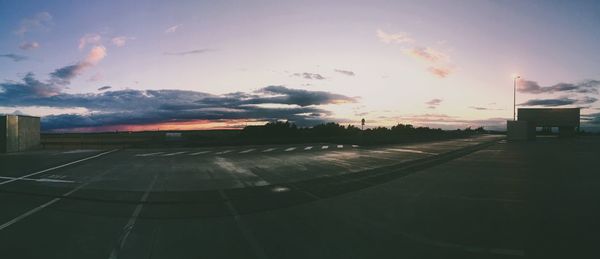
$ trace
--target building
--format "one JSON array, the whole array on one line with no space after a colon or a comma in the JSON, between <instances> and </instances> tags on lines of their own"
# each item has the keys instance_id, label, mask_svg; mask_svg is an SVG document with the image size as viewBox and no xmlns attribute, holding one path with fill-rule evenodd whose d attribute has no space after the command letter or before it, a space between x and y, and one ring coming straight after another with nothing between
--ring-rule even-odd
<instances>
[{"instance_id":1,"label":"building","mask_svg":"<svg viewBox=\"0 0 600 259\"><path fill-rule=\"evenodd\" d=\"M510 140L522 140L535 139L536 129L538 127L558 127L560 136L572 136L579 130L580 124L580 108L518 108L518 121L507 121L507 138Z\"/></svg>"},{"instance_id":2,"label":"building","mask_svg":"<svg viewBox=\"0 0 600 259\"><path fill-rule=\"evenodd\" d=\"M0 153L15 152L22 151L37 147L40 145L40 118L38 117L15 115L0 115Z\"/></svg>"}]
</instances>

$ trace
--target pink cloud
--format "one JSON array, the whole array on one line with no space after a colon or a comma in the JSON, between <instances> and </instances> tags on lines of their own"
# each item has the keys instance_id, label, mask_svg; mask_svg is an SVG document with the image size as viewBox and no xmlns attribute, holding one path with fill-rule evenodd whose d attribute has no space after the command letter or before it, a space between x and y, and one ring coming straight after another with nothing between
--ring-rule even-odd
<instances>
[{"instance_id":1,"label":"pink cloud","mask_svg":"<svg viewBox=\"0 0 600 259\"><path fill-rule=\"evenodd\" d=\"M451 68L447 67L438 67L432 66L427 68L428 72L429 72L436 76L440 78L444 78L448 76L452 71Z\"/></svg>"}]
</instances>

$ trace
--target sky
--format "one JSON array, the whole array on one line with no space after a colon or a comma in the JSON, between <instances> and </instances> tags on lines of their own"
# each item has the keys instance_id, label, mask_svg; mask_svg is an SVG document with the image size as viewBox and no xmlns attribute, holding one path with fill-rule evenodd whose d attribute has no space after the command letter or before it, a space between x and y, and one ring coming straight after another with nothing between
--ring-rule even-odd
<instances>
[{"instance_id":1,"label":"sky","mask_svg":"<svg viewBox=\"0 0 600 259\"><path fill-rule=\"evenodd\" d=\"M55 1L0 1L0 113L42 116L43 131L84 131L210 129L239 128L275 120L288 120L304 127L330 121L356 125L365 117L367 127L390 126L400 123L448 129L483 126L489 129L502 129L513 114L513 79L517 74L517 107L582 107L582 128L600 131L600 105L598 101L600 84L600 1L352 1Z\"/></svg>"}]
</instances>

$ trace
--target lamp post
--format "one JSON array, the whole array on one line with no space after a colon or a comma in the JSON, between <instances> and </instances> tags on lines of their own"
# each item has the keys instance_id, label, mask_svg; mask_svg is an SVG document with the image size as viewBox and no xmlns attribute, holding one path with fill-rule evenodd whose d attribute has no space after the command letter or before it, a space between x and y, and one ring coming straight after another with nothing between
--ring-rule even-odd
<instances>
[{"instance_id":1,"label":"lamp post","mask_svg":"<svg viewBox=\"0 0 600 259\"><path fill-rule=\"evenodd\" d=\"M518 78L519 80L520 76L515 76L513 79L513 85L514 89L513 96L513 121L517 120L516 119L516 83Z\"/></svg>"}]
</instances>

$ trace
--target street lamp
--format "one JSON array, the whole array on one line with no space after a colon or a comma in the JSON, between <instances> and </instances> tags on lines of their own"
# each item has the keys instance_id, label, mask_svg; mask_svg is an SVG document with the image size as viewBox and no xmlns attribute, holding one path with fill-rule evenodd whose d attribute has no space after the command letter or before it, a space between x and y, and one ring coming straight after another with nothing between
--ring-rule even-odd
<instances>
[{"instance_id":1,"label":"street lamp","mask_svg":"<svg viewBox=\"0 0 600 259\"><path fill-rule=\"evenodd\" d=\"M517 79L521 78L518 75L513 77L513 84L514 88L513 97L513 121L517 120L516 119L516 85Z\"/></svg>"}]
</instances>

